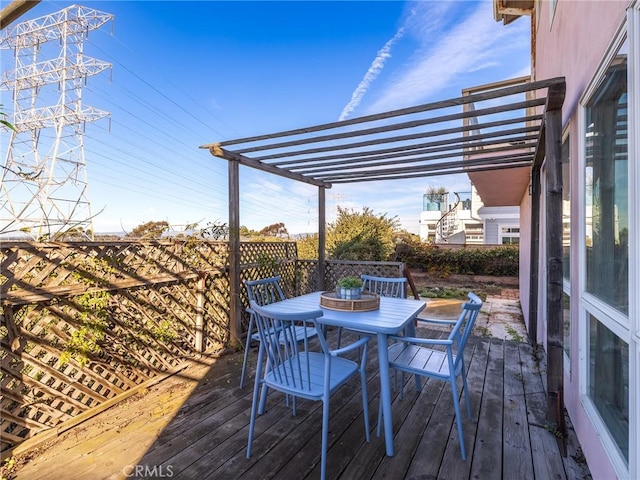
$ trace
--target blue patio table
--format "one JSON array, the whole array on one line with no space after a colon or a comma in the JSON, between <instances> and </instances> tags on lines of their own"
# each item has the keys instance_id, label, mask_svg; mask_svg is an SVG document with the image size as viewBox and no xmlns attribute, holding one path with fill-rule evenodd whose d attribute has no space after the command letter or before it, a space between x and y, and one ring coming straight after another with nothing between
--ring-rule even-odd
<instances>
[{"instance_id":1,"label":"blue patio table","mask_svg":"<svg viewBox=\"0 0 640 480\"><path fill-rule=\"evenodd\" d=\"M388 456L394 456L390 379L388 357L388 335L396 335L405 330L407 335L415 336L414 318L426 307L426 302L422 300L381 297L379 309L368 311L339 311L321 307L320 302L321 290L308 294L291 298L270 304L263 308L279 312L285 312L308 311L320 308L324 315L317 320L323 325L334 326L377 334L379 357L379 371L386 451Z\"/></svg>"}]
</instances>

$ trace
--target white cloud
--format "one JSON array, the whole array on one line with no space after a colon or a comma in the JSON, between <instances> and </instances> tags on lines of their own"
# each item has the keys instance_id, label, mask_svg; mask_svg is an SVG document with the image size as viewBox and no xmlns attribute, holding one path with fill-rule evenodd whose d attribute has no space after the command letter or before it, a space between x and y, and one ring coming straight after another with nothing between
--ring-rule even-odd
<instances>
[{"instance_id":1,"label":"white cloud","mask_svg":"<svg viewBox=\"0 0 640 480\"><path fill-rule=\"evenodd\" d=\"M445 8L437 2L425 2L416 12L414 23L422 26L413 29L412 33L422 45L402 70L397 73L376 102L367 109L371 112L385 111L417 104L446 89L460 78L467 74L496 67L511 59L510 54L513 47L521 47L523 40L528 42L527 22L517 22L507 28L494 21L491 12L492 1L481 1L477 8L465 17L458 17L463 11L453 11ZM445 25L453 20L453 28L435 35L438 21ZM448 2L450 7L458 2Z\"/></svg>"},{"instance_id":2,"label":"white cloud","mask_svg":"<svg viewBox=\"0 0 640 480\"><path fill-rule=\"evenodd\" d=\"M396 33L383 47L379 52L359 84L352 94L351 100L344 108L339 117L340 121L345 120L354 109L358 106L368 90L370 85L378 76L382 70L387 59L391 57L391 51L393 44L397 42L404 34L404 27L401 27Z\"/></svg>"},{"instance_id":3,"label":"white cloud","mask_svg":"<svg viewBox=\"0 0 640 480\"><path fill-rule=\"evenodd\" d=\"M345 120L359 105L373 83L378 77L382 71L386 62L391 56L392 47L404 36L406 31L410 30L413 36L420 40L436 36L453 7L454 3L450 1L426 2L407 2L408 7L405 11L405 17L395 35L380 49L363 78L352 94L351 100L344 108L339 117L339 121Z\"/></svg>"}]
</instances>

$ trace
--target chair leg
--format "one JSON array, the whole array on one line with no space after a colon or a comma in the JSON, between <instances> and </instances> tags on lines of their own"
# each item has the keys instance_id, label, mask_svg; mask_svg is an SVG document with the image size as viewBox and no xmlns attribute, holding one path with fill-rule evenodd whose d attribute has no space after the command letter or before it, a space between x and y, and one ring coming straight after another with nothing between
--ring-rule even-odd
<instances>
[{"instance_id":1,"label":"chair leg","mask_svg":"<svg viewBox=\"0 0 640 480\"><path fill-rule=\"evenodd\" d=\"M250 318L244 354L243 364L242 369L240 383L240 388L243 388L246 371L251 339L253 328L254 318L251 314Z\"/></svg>"},{"instance_id":2,"label":"chair leg","mask_svg":"<svg viewBox=\"0 0 640 480\"><path fill-rule=\"evenodd\" d=\"M254 382L254 387L252 404L250 422L246 457L250 459L252 448L252 443L255 425L255 421L258 407L260 385L262 382L262 370L263 366L262 357L262 351L259 351L259 361L256 370L256 374ZM263 390L266 390L267 386L263 384Z\"/></svg>"},{"instance_id":3,"label":"chair leg","mask_svg":"<svg viewBox=\"0 0 640 480\"><path fill-rule=\"evenodd\" d=\"M371 442L370 441L370 430L369 419L368 400L368 396L366 382L366 376L364 368L361 368L360 372L361 380L361 384L363 407L363 411L365 431L365 435L367 443Z\"/></svg>"},{"instance_id":4,"label":"chair leg","mask_svg":"<svg viewBox=\"0 0 640 480\"><path fill-rule=\"evenodd\" d=\"M247 452L246 457L250 459L252 448L252 443L255 425L256 413L257 413L258 393L259 389L258 382L257 380L254 388L253 401L251 411L250 423L249 430L248 439Z\"/></svg>"},{"instance_id":5,"label":"chair leg","mask_svg":"<svg viewBox=\"0 0 640 480\"><path fill-rule=\"evenodd\" d=\"M329 410L329 398L325 398L323 401L323 415L322 434L321 467L321 480L325 480L326 478L327 449L328 445L328 432Z\"/></svg>"},{"instance_id":6,"label":"chair leg","mask_svg":"<svg viewBox=\"0 0 640 480\"><path fill-rule=\"evenodd\" d=\"M378 420L376 433L377 437L380 437L382 429L383 413L382 407L382 403L380 400L379 405Z\"/></svg>"},{"instance_id":7,"label":"chair leg","mask_svg":"<svg viewBox=\"0 0 640 480\"><path fill-rule=\"evenodd\" d=\"M452 388L452 392L458 433L462 459L463 461L466 460L466 455L464 443L461 414L460 410L457 385L456 378L450 380Z\"/></svg>"},{"instance_id":8,"label":"chair leg","mask_svg":"<svg viewBox=\"0 0 640 480\"><path fill-rule=\"evenodd\" d=\"M466 375L464 372L464 364L463 367L463 371L462 375L463 381L463 386L465 398L467 409L468 417L471 418L471 410L470 401L467 382Z\"/></svg>"},{"instance_id":9,"label":"chair leg","mask_svg":"<svg viewBox=\"0 0 640 480\"><path fill-rule=\"evenodd\" d=\"M263 384L260 396L258 411L259 414L263 414L265 409L268 390L267 384ZM260 373L260 380L262 380L262 372L263 364L264 348L262 342L260 342L258 356L258 366L256 370L256 376L258 379L258 373Z\"/></svg>"}]
</instances>

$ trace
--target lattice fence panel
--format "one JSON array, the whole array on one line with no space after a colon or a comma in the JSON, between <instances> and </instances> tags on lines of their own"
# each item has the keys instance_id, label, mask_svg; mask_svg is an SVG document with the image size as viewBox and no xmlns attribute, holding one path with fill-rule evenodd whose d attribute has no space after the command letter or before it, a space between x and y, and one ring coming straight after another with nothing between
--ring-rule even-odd
<instances>
[{"instance_id":1,"label":"lattice fence panel","mask_svg":"<svg viewBox=\"0 0 640 480\"><path fill-rule=\"evenodd\" d=\"M296 271L297 249L295 242L241 242L240 260L242 265L241 276L241 282L280 275L282 277L281 285L286 296L296 296ZM249 317L245 310L249 305L246 289L242 288L241 293L241 302L243 306L242 325L245 332L248 327Z\"/></svg>"},{"instance_id":2,"label":"lattice fence panel","mask_svg":"<svg viewBox=\"0 0 640 480\"><path fill-rule=\"evenodd\" d=\"M0 297L3 317L0 329L0 387L0 419L1 447L4 451L41 431L53 428L179 365L184 358L195 354L200 320L203 333L203 349L212 351L229 341L229 312L228 243L187 240L182 241L57 243L5 242L0 246ZM307 293L318 289L318 261L297 261L296 243L291 242L255 243L241 243L241 280L281 275L283 288L288 296ZM402 275L401 264L379 264L371 262L331 262L325 272L327 290L342 276L366 273L387 276ZM247 307L246 291L241 289L241 302ZM249 319L244 316L245 331Z\"/></svg>"},{"instance_id":3,"label":"lattice fence panel","mask_svg":"<svg viewBox=\"0 0 640 480\"><path fill-rule=\"evenodd\" d=\"M385 277L404 277L403 263L399 262L355 262L331 260L326 262L325 275L325 288L328 290L334 290L338 280L343 277L352 276L358 277L363 274Z\"/></svg>"},{"instance_id":4,"label":"lattice fence panel","mask_svg":"<svg viewBox=\"0 0 640 480\"><path fill-rule=\"evenodd\" d=\"M296 275L297 279L297 290L296 295L301 295L319 290L320 286L318 279L318 273L319 265L317 260L299 260L297 263L297 271Z\"/></svg>"},{"instance_id":5,"label":"lattice fence panel","mask_svg":"<svg viewBox=\"0 0 640 480\"><path fill-rule=\"evenodd\" d=\"M50 291L60 295L86 291L90 287L111 288L127 280L134 283L154 276L158 277L177 274L191 269L178 257L182 246L172 242L145 243L119 242L100 244L96 242L42 244L26 242L11 244L5 242L2 246L2 288L3 298L23 297L29 292L34 293Z\"/></svg>"},{"instance_id":6,"label":"lattice fence panel","mask_svg":"<svg viewBox=\"0 0 640 480\"><path fill-rule=\"evenodd\" d=\"M1 353L0 358L2 396L0 400L1 415L2 451L41 431L52 428L180 364L188 356L195 354L196 312L199 276L204 272L208 275L204 295L204 349L211 350L225 342L228 329L228 281L225 269L228 257L228 244L221 242L203 242L191 243L187 242L156 242L66 243L44 244L28 242L3 243L0 249L2 272L0 279L3 320L0 330Z\"/></svg>"}]
</instances>

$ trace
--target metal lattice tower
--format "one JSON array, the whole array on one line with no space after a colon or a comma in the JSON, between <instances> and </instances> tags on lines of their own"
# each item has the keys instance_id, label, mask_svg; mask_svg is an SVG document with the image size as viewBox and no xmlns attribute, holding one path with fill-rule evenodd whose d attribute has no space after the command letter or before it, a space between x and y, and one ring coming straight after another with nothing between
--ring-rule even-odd
<instances>
[{"instance_id":1,"label":"metal lattice tower","mask_svg":"<svg viewBox=\"0 0 640 480\"><path fill-rule=\"evenodd\" d=\"M3 73L1 89L13 91L13 124L17 130L11 133L6 159L1 173L0 196L0 236L22 231L36 239L52 239L60 234L72 232L93 239L92 217L90 207L83 138L86 123L110 116L108 112L84 105L82 100L83 86L87 78L110 68L111 64L83 55L83 48L86 35L113 19L113 15L74 5L49 15L20 23L3 34L0 40L0 48L13 50L15 65L13 70Z\"/></svg>"}]
</instances>

